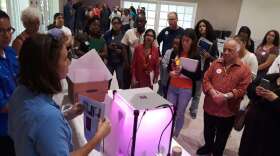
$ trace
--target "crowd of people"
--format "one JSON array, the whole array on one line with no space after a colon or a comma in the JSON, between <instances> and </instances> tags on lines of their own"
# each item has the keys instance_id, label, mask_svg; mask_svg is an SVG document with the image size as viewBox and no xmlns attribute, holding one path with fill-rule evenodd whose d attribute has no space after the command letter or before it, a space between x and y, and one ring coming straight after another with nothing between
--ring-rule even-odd
<instances>
[{"instance_id":1,"label":"crowd of people","mask_svg":"<svg viewBox=\"0 0 280 156\"><path fill-rule=\"evenodd\" d=\"M73 20L73 8L78 7L69 0L64 8L64 13L58 13L54 15L54 22L48 26L47 34L38 33L40 22L40 13L36 8L28 7L22 13L21 19L25 29L13 42L11 47L9 46L15 29L11 26L10 17L4 12L0 10L0 125L0 142L1 150L9 155L87 155L110 131L110 121L105 119L101 121L96 135L85 145L79 149L74 150L72 146L71 129L67 121L72 119L83 112L83 107L79 104L74 104L72 108L62 114L59 106L53 101L52 96L62 91L61 80L66 77L71 58L78 58L87 52L93 49L98 53L111 73L116 72L118 84L120 89L147 87L153 88L154 83L159 85L158 94L165 98L175 106L176 114L174 133L173 137L178 137L185 123L184 117L188 104L191 103L189 113L192 119L196 119L201 93L205 93L204 104L204 136L205 144L196 151L198 155L212 154L214 156L222 156L229 136L234 126L241 101L249 99L244 108L248 109L246 116L244 130L240 145L239 156L253 156L278 155L277 145L280 138L279 132L280 108L280 76L279 33L275 30L271 30L266 33L260 45L255 49L254 42L251 37L251 30L246 26L241 27L237 35L225 41L222 56L218 55L217 41L212 24L205 19L199 20L194 28L183 28L177 25L178 17L176 12L169 12L167 18L169 25L158 34L152 29L146 29L146 23L145 8L138 8L120 9L116 6L112 13L107 5L101 6L97 5L87 10L83 24L82 33L74 28L79 25L79 21ZM181 62L182 57L196 60L198 67L194 70L189 70L182 67ZM211 49L206 50L197 45L202 37L212 43ZM76 8L75 18L80 17ZM263 85L263 81L269 81L268 85Z\"/></svg>"}]
</instances>

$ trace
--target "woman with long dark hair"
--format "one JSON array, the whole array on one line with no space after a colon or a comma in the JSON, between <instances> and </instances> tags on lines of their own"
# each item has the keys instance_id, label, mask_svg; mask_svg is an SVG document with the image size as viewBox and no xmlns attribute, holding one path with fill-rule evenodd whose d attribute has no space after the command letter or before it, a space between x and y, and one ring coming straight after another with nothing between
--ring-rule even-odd
<instances>
[{"instance_id":1,"label":"woman with long dark hair","mask_svg":"<svg viewBox=\"0 0 280 156\"><path fill-rule=\"evenodd\" d=\"M199 21L198 21L195 27L195 31L198 38L199 40L202 36L203 37L213 43L212 47L207 51L198 47L198 52L200 53L201 57L202 64L202 69L203 73L206 72L206 71L210 65L211 62L215 60L218 56L218 51L216 37L212 26L210 22L204 19L203 19ZM192 118L193 119L197 118L196 117L199 103L202 90L201 83L202 85L202 81L201 79L197 79L195 83L196 83L196 91L194 94L190 108L190 114Z\"/></svg>"},{"instance_id":2,"label":"woman with long dark hair","mask_svg":"<svg viewBox=\"0 0 280 156\"><path fill-rule=\"evenodd\" d=\"M206 50L201 49L198 47L203 60L204 60L204 62L203 71L205 72L208 68L211 62L217 58L218 56L217 40L215 34L214 30L210 22L204 19L198 21L195 27L195 31L198 39L199 39L202 37L206 38L208 40L213 43L213 44L209 51L204 51Z\"/></svg>"},{"instance_id":3,"label":"woman with long dark hair","mask_svg":"<svg viewBox=\"0 0 280 156\"><path fill-rule=\"evenodd\" d=\"M195 27L195 31L199 40L200 37L205 37L207 39L212 42L216 41L216 38L215 33L213 27L210 22L205 19L201 19L203 20L198 21Z\"/></svg>"},{"instance_id":4,"label":"woman with long dark hair","mask_svg":"<svg viewBox=\"0 0 280 156\"><path fill-rule=\"evenodd\" d=\"M197 39L196 34L194 30L189 28L184 31L182 38L181 36L181 41L180 45L181 47L178 53L174 52L171 54L170 59L168 66L168 70L170 75L169 86L167 94L167 98L170 102L176 106L177 114L175 127L174 136L178 136L184 124L184 114L187 106L192 97L192 93L194 93L195 85L195 80L200 78L201 76L200 56L197 52ZM196 71L189 71L182 68L179 61L181 57L193 59L198 60L198 65Z\"/></svg>"},{"instance_id":5,"label":"woman with long dark hair","mask_svg":"<svg viewBox=\"0 0 280 156\"><path fill-rule=\"evenodd\" d=\"M144 37L144 43L137 46L135 49L132 62L132 87L137 88L144 87L148 87L152 88L153 84L157 82L159 73L159 55L158 48L153 44L156 37L156 33L153 29L149 29L145 32Z\"/></svg>"},{"instance_id":6,"label":"woman with long dark hair","mask_svg":"<svg viewBox=\"0 0 280 156\"><path fill-rule=\"evenodd\" d=\"M265 35L262 42L258 47L255 53L258 61L258 69L257 78L260 79L264 77L267 72L269 68L272 64L274 60L275 60L279 53L279 32L275 30L269 30Z\"/></svg>"},{"instance_id":7,"label":"woman with long dark hair","mask_svg":"<svg viewBox=\"0 0 280 156\"><path fill-rule=\"evenodd\" d=\"M236 35L242 36L246 41L246 49L251 52L253 53L255 51L254 48L254 42L251 38L251 32L250 28L246 26L242 26L239 30L238 34Z\"/></svg>"}]
</instances>

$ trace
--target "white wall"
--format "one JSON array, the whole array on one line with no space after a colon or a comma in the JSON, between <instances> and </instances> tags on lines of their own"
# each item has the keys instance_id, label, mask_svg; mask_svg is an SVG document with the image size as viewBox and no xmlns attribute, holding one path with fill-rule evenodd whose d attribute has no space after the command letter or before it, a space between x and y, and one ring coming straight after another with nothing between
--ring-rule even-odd
<instances>
[{"instance_id":1,"label":"white wall","mask_svg":"<svg viewBox=\"0 0 280 156\"><path fill-rule=\"evenodd\" d=\"M240 14L241 2L243 0L197 0L198 6L197 11L197 15L196 19L197 21L204 18L205 19L209 21L216 30L227 30L232 31L232 34L234 34L236 29L237 24L239 15Z\"/></svg>"},{"instance_id":2,"label":"white wall","mask_svg":"<svg viewBox=\"0 0 280 156\"><path fill-rule=\"evenodd\" d=\"M268 30L275 29L279 31L280 31L280 17L279 19L280 11L280 0L243 0L242 4L239 18L236 32L238 32L239 28L244 25L248 26L251 29L252 33L252 37L258 44Z\"/></svg>"}]
</instances>

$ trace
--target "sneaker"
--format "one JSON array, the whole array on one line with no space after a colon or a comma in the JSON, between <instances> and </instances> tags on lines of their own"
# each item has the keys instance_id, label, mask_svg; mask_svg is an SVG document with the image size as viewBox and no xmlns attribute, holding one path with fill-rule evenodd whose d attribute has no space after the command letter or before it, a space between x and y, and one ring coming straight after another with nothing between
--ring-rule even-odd
<instances>
[{"instance_id":1,"label":"sneaker","mask_svg":"<svg viewBox=\"0 0 280 156\"><path fill-rule=\"evenodd\" d=\"M212 151L210 150L212 149L205 145L201 147L197 150L196 154L199 155L210 155Z\"/></svg>"}]
</instances>

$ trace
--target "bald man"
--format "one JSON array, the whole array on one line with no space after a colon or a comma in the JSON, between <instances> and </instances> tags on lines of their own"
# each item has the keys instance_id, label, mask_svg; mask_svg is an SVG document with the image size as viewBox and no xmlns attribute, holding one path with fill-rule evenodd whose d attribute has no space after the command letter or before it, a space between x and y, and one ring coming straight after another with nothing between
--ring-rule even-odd
<instances>
[{"instance_id":1,"label":"bald man","mask_svg":"<svg viewBox=\"0 0 280 156\"><path fill-rule=\"evenodd\" d=\"M247 87L251 81L251 72L248 66L242 63L239 57L240 44L236 40L230 39L225 42L223 51L222 58L217 60L211 64L209 68L206 72L203 81L203 92L205 93L204 106L204 133L205 145L198 149L196 154L200 155L213 154L213 156L222 156L228 138L234 124L235 116L239 109L240 103L242 99L246 92Z\"/></svg>"},{"instance_id":2,"label":"bald man","mask_svg":"<svg viewBox=\"0 0 280 156\"><path fill-rule=\"evenodd\" d=\"M166 50L171 49L172 47L172 43L175 37L180 36L182 36L184 29L179 26L178 25L178 16L176 12L172 12L168 13L168 20L169 26L163 29L159 34L157 38L157 40L159 45L163 42L161 54L162 54L162 58L164 55Z\"/></svg>"}]
</instances>

